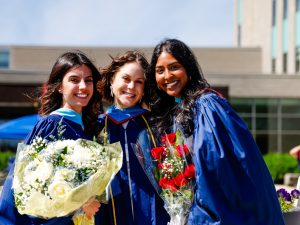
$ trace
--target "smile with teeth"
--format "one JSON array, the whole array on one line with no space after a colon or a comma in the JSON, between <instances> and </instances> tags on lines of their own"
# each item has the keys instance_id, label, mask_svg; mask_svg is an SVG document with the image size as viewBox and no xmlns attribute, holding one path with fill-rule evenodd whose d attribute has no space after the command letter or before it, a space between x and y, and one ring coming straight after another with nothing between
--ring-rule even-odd
<instances>
[{"instance_id":1,"label":"smile with teeth","mask_svg":"<svg viewBox=\"0 0 300 225\"><path fill-rule=\"evenodd\" d=\"M83 98L85 98L89 95L88 94L82 93L78 93L77 95L76 93L76 97Z\"/></svg>"},{"instance_id":2,"label":"smile with teeth","mask_svg":"<svg viewBox=\"0 0 300 225\"><path fill-rule=\"evenodd\" d=\"M174 82L164 84L164 86L167 86L165 87L170 88L178 84L178 81L172 81Z\"/></svg>"},{"instance_id":3,"label":"smile with teeth","mask_svg":"<svg viewBox=\"0 0 300 225\"><path fill-rule=\"evenodd\" d=\"M123 94L127 95L129 97L135 97L135 94L130 93L126 92L123 92Z\"/></svg>"}]
</instances>

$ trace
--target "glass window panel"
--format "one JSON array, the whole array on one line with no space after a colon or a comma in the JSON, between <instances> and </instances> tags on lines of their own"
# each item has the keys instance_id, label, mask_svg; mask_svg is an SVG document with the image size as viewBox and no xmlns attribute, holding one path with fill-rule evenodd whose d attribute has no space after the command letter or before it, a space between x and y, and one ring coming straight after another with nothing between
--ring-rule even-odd
<instances>
[{"instance_id":1,"label":"glass window panel","mask_svg":"<svg viewBox=\"0 0 300 225\"><path fill-rule=\"evenodd\" d=\"M275 118L265 117L259 117L261 118L256 118L256 130L277 130L277 121L278 123L276 116Z\"/></svg>"},{"instance_id":2,"label":"glass window panel","mask_svg":"<svg viewBox=\"0 0 300 225\"><path fill-rule=\"evenodd\" d=\"M283 8L284 6L283 13L283 17L285 20L288 16L288 0L284 0L284 4Z\"/></svg>"},{"instance_id":3,"label":"glass window panel","mask_svg":"<svg viewBox=\"0 0 300 225\"><path fill-rule=\"evenodd\" d=\"M282 113L289 113L296 114L300 113L300 100L296 99L284 99L282 100L281 101L282 109Z\"/></svg>"},{"instance_id":4,"label":"glass window panel","mask_svg":"<svg viewBox=\"0 0 300 225\"><path fill-rule=\"evenodd\" d=\"M276 1L274 0L272 2L272 25L275 26L276 24Z\"/></svg>"},{"instance_id":5,"label":"glass window panel","mask_svg":"<svg viewBox=\"0 0 300 225\"><path fill-rule=\"evenodd\" d=\"M272 134L265 133L267 134L257 134L256 137L256 142L258 146L259 147L262 154L265 154L271 152L277 152L278 148L277 143L277 139L278 139L276 134Z\"/></svg>"},{"instance_id":6,"label":"glass window panel","mask_svg":"<svg viewBox=\"0 0 300 225\"><path fill-rule=\"evenodd\" d=\"M300 133L300 118L282 118L282 130L291 130L296 131L294 130L299 130ZM300 140L299 141L300 143Z\"/></svg>"},{"instance_id":7,"label":"glass window panel","mask_svg":"<svg viewBox=\"0 0 300 225\"><path fill-rule=\"evenodd\" d=\"M287 57L288 57L286 52L285 54L284 52L283 57L283 72L286 73L287 71L288 62ZM286 42L286 46L285 44L286 47L288 42L287 41L283 41ZM284 39L287 40L287 38Z\"/></svg>"},{"instance_id":8,"label":"glass window panel","mask_svg":"<svg viewBox=\"0 0 300 225\"><path fill-rule=\"evenodd\" d=\"M256 109L256 113L277 113L278 104L278 100L276 99L255 99Z\"/></svg>"},{"instance_id":9,"label":"glass window panel","mask_svg":"<svg viewBox=\"0 0 300 225\"><path fill-rule=\"evenodd\" d=\"M239 113L247 113L251 114L253 101L252 99L230 99L230 103L234 110Z\"/></svg>"},{"instance_id":10,"label":"glass window panel","mask_svg":"<svg viewBox=\"0 0 300 225\"><path fill-rule=\"evenodd\" d=\"M300 47L296 47L295 52L296 56L295 54L295 65L296 69L295 67L296 72L300 72ZM299 23L300 21L300 15L299 17ZM297 38L300 40L300 37ZM299 34L300 36L300 31Z\"/></svg>"},{"instance_id":11,"label":"glass window panel","mask_svg":"<svg viewBox=\"0 0 300 225\"><path fill-rule=\"evenodd\" d=\"M9 55L8 51L0 51L0 68L8 68L9 64Z\"/></svg>"}]
</instances>

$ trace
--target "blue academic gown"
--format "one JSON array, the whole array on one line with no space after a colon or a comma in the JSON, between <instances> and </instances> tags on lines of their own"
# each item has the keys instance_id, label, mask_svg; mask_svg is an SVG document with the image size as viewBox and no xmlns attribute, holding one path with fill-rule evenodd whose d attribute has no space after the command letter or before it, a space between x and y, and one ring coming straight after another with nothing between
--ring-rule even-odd
<instances>
[{"instance_id":1,"label":"blue academic gown","mask_svg":"<svg viewBox=\"0 0 300 225\"><path fill-rule=\"evenodd\" d=\"M139 107L135 107L127 109L119 110L114 107L114 106L107 111L107 114L100 119L103 123L107 115L107 131L110 143L114 143L120 141L123 151L123 162L122 167L113 180L111 184L116 216L116 221L118 225L166 225L169 220L169 216L163 206L163 202L150 182L135 154L131 144L136 144L139 136L141 132L145 132L147 129L145 122L141 116L142 115L149 112ZM105 208L103 204L100 209L102 214L109 214L109 217L105 224L114 224L114 219L112 205L112 200L110 200L105 213L104 212ZM127 142L129 157L130 176L132 191L132 196L130 196L128 169L126 161L125 143L125 131L127 136ZM122 125L128 121L126 132ZM131 198L133 202L133 211L131 207Z\"/></svg>"},{"instance_id":2,"label":"blue academic gown","mask_svg":"<svg viewBox=\"0 0 300 225\"><path fill-rule=\"evenodd\" d=\"M193 149L196 178L195 198L189 214L188 223L190 225L202 224L211 225L284 225L283 218L272 179L256 144L246 125L233 110L227 101L214 93L209 92L196 100L194 111L194 120Z\"/></svg>"},{"instance_id":3,"label":"blue academic gown","mask_svg":"<svg viewBox=\"0 0 300 225\"><path fill-rule=\"evenodd\" d=\"M19 214L16 208L14 199L12 186L13 178L14 164L13 164L4 184L0 199L0 225L68 225L73 224L72 219L72 215L66 217L62 217L45 220L40 218L24 215ZM91 137L84 133L83 129L81 125L68 119L62 118L62 116L53 114L41 119L35 126L32 131L27 137L24 142L26 144L30 144L35 137L38 136L51 141L50 135L58 137L57 132L57 128L60 120L62 119L62 125L65 125L65 131L62 136L66 139L71 139L75 140L79 138L82 138L91 140Z\"/></svg>"}]
</instances>

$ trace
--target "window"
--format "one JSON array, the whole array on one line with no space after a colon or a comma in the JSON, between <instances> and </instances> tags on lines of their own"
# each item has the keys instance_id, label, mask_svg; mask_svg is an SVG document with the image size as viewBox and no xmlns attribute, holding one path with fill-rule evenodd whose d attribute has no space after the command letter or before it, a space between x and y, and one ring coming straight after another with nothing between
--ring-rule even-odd
<instances>
[{"instance_id":1,"label":"window","mask_svg":"<svg viewBox=\"0 0 300 225\"><path fill-rule=\"evenodd\" d=\"M262 153L273 152L288 152L293 146L299 145L300 135L300 99L241 99L231 98L230 103L239 115L249 127Z\"/></svg>"},{"instance_id":2,"label":"window","mask_svg":"<svg viewBox=\"0 0 300 225\"><path fill-rule=\"evenodd\" d=\"M296 73L299 73L300 71L300 47L296 47L295 55L296 54L295 59L296 63L295 61L295 69Z\"/></svg>"},{"instance_id":3,"label":"window","mask_svg":"<svg viewBox=\"0 0 300 225\"><path fill-rule=\"evenodd\" d=\"M284 53L283 56L283 73L287 73L287 62L288 64L287 57L288 59L287 54L288 53Z\"/></svg>"},{"instance_id":4,"label":"window","mask_svg":"<svg viewBox=\"0 0 300 225\"><path fill-rule=\"evenodd\" d=\"M296 11L299 12L300 10L300 0L296 0Z\"/></svg>"},{"instance_id":5,"label":"window","mask_svg":"<svg viewBox=\"0 0 300 225\"><path fill-rule=\"evenodd\" d=\"M272 60L272 73L275 73L276 71L276 60L274 57Z\"/></svg>"},{"instance_id":6,"label":"window","mask_svg":"<svg viewBox=\"0 0 300 225\"><path fill-rule=\"evenodd\" d=\"M237 39L238 43L238 47L241 47L241 25L238 25L238 38Z\"/></svg>"},{"instance_id":7,"label":"window","mask_svg":"<svg viewBox=\"0 0 300 225\"><path fill-rule=\"evenodd\" d=\"M273 0L272 3L272 26L275 26L276 24L276 0Z\"/></svg>"},{"instance_id":8,"label":"window","mask_svg":"<svg viewBox=\"0 0 300 225\"><path fill-rule=\"evenodd\" d=\"M8 68L9 66L9 54L8 50L0 50L0 68Z\"/></svg>"},{"instance_id":9,"label":"window","mask_svg":"<svg viewBox=\"0 0 300 225\"><path fill-rule=\"evenodd\" d=\"M288 0L284 0L284 4L283 8L284 6L283 11L283 18L286 19L287 19L288 15Z\"/></svg>"}]
</instances>

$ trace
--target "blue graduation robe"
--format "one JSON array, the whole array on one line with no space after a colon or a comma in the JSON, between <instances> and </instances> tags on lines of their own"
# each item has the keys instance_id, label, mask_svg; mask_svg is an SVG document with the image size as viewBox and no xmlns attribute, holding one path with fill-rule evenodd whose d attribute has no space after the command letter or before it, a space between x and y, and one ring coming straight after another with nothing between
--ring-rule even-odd
<instances>
[{"instance_id":1,"label":"blue graduation robe","mask_svg":"<svg viewBox=\"0 0 300 225\"><path fill-rule=\"evenodd\" d=\"M131 144L136 144L136 143L141 132L147 132L147 127L141 115L146 114L147 111L139 107L135 107L127 109L119 110L113 106L106 114L107 118L107 131L110 143L114 143L120 141L123 151L123 162L122 167L113 180L111 184L113 198L113 202L110 200L105 213L104 213L105 207L103 203L100 209L100 213L104 214L108 213L109 217L105 224L114 224L113 205L114 205L116 216L116 221L118 225L166 225L169 220L169 216L163 206L163 202L150 182L135 154ZM128 146L130 174L131 192L129 188L129 179L126 159L125 144ZM122 124L128 122L126 129L126 132ZM104 124L105 117L102 116L102 121ZM126 144L125 132L127 137L127 142ZM132 191L132 196L129 195ZM133 204L133 209L132 206L131 201Z\"/></svg>"},{"instance_id":2,"label":"blue graduation robe","mask_svg":"<svg viewBox=\"0 0 300 225\"><path fill-rule=\"evenodd\" d=\"M195 103L194 118L193 150L196 176L195 198L189 214L188 224L193 225L199 224L214 225L284 225L283 219L273 182L259 150L250 132L245 124L233 110L226 100L212 92L199 97Z\"/></svg>"},{"instance_id":3,"label":"blue graduation robe","mask_svg":"<svg viewBox=\"0 0 300 225\"><path fill-rule=\"evenodd\" d=\"M14 163L7 177L1 194L0 201L0 224L3 225L68 225L73 224L72 219L72 215L65 217L54 218L47 220L35 217L24 215L19 214L15 206L15 204L12 187L14 167ZM38 136L51 141L50 136L52 135L58 138L57 132L57 128L60 120L62 119L62 125L65 125L65 131L62 136L66 139L71 139L75 140L79 138L82 138L91 140L91 137L85 134L80 124L74 122L68 119L62 118L62 116L53 114L41 119L35 126L32 131L27 137L24 142L26 144L30 144L33 139Z\"/></svg>"}]
</instances>

